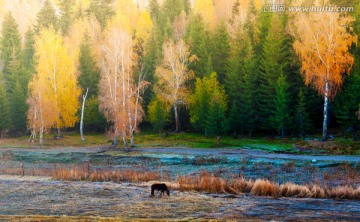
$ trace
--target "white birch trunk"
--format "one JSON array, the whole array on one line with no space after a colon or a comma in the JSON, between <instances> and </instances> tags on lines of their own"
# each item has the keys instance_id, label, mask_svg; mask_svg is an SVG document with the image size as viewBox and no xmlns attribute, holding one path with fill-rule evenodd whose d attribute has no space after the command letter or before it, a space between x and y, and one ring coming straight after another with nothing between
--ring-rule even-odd
<instances>
[{"instance_id":1,"label":"white birch trunk","mask_svg":"<svg viewBox=\"0 0 360 222\"><path fill-rule=\"evenodd\" d=\"M176 128L175 130L177 134L180 130L179 121L179 119L177 107L177 102L175 102L174 105L174 109L175 119Z\"/></svg>"},{"instance_id":2,"label":"white birch trunk","mask_svg":"<svg viewBox=\"0 0 360 222\"><path fill-rule=\"evenodd\" d=\"M44 128L42 120L41 123L39 135L39 142L42 147L43 144L43 140Z\"/></svg>"},{"instance_id":3,"label":"white birch trunk","mask_svg":"<svg viewBox=\"0 0 360 222\"><path fill-rule=\"evenodd\" d=\"M127 121L129 121L128 125L129 129L130 145L130 149L132 145L131 139L132 141L133 136L133 132L132 121L132 115L130 107L128 107L128 114L129 120ZM126 147L127 149L129 148L127 147Z\"/></svg>"},{"instance_id":4,"label":"white birch trunk","mask_svg":"<svg viewBox=\"0 0 360 222\"><path fill-rule=\"evenodd\" d=\"M44 130L41 130L39 137L39 142L42 147L43 144L43 132L42 131Z\"/></svg>"},{"instance_id":5,"label":"white birch trunk","mask_svg":"<svg viewBox=\"0 0 360 222\"><path fill-rule=\"evenodd\" d=\"M146 75L146 71L143 75L143 69L141 69L141 72L140 72L138 81L137 90L135 106L134 119L134 124L132 128L132 130L130 134L130 143L131 147L133 147L135 146L134 141L134 132L137 127L138 121L138 108L141 92L141 84Z\"/></svg>"},{"instance_id":6,"label":"white birch trunk","mask_svg":"<svg viewBox=\"0 0 360 222\"><path fill-rule=\"evenodd\" d=\"M88 93L88 89L87 87L86 94L81 97L83 97L82 106L81 116L80 125L80 130L81 140L84 141L85 141L85 138L83 132L83 121L84 115L85 103Z\"/></svg>"},{"instance_id":7,"label":"white birch trunk","mask_svg":"<svg viewBox=\"0 0 360 222\"><path fill-rule=\"evenodd\" d=\"M37 118L36 114L37 110L35 106L34 111L34 115L33 119L34 117L33 125L31 131L31 135L28 141L29 142L30 140L33 144L36 138L36 118Z\"/></svg>"},{"instance_id":8,"label":"white birch trunk","mask_svg":"<svg viewBox=\"0 0 360 222\"><path fill-rule=\"evenodd\" d=\"M124 145L126 150L128 151L128 148L126 139L126 135L124 133L122 137Z\"/></svg>"},{"instance_id":9,"label":"white birch trunk","mask_svg":"<svg viewBox=\"0 0 360 222\"><path fill-rule=\"evenodd\" d=\"M39 110L40 120L40 128L39 135L40 133L39 138L40 143L41 147L43 145L43 141L44 127L43 112L42 106L40 102Z\"/></svg>"},{"instance_id":10,"label":"white birch trunk","mask_svg":"<svg viewBox=\"0 0 360 222\"><path fill-rule=\"evenodd\" d=\"M327 137L327 131L328 115L328 106L329 100L328 96L329 92L329 84L327 79L326 78L325 87L324 104L324 111L323 128L323 136L322 140L325 141L326 141Z\"/></svg>"},{"instance_id":11,"label":"white birch trunk","mask_svg":"<svg viewBox=\"0 0 360 222\"><path fill-rule=\"evenodd\" d=\"M114 127L114 135L113 146L116 147L118 143L117 139L118 135L118 129L116 125ZM116 116L115 122L118 122L118 118Z\"/></svg>"}]
</instances>

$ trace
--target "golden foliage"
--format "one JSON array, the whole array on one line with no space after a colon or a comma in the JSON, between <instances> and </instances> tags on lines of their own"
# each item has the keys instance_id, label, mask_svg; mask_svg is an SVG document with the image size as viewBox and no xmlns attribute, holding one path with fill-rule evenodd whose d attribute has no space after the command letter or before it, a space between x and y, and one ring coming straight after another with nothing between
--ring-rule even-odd
<instances>
[{"instance_id":1,"label":"golden foliage","mask_svg":"<svg viewBox=\"0 0 360 222\"><path fill-rule=\"evenodd\" d=\"M194 4L194 12L200 14L204 20L205 22L211 30L215 27L215 18L213 1L211 0L196 0Z\"/></svg>"},{"instance_id":2,"label":"golden foliage","mask_svg":"<svg viewBox=\"0 0 360 222\"><path fill-rule=\"evenodd\" d=\"M137 23L140 16L140 11L133 2L134 1L124 0L117 0L114 2L114 6L116 14L121 16L122 17L127 18L130 26L131 30L136 30Z\"/></svg>"},{"instance_id":3,"label":"golden foliage","mask_svg":"<svg viewBox=\"0 0 360 222\"><path fill-rule=\"evenodd\" d=\"M136 29L136 39L142 39L145 43L149 39L151 31L153 27L153 24L150 17L150 13L146 11L142 11L139 18L137 22Z\"/></svg>"},{"instance_id":4,"label":"golden foliage","mask_svg":"<svg viewBox=\"0 0 360 222\"><path fill-rule=\"evenodd\" d=\"M80 88L77 85L77 80L75 76L75 67L73 57L69 55L67 47L64 45L63 38L52 29L41 30L40 34L36 39L35 47L37 60L36 73L33 77L29 85L29 97L28 102L30 106L28 117L29 127L36 132L41 132L53 126L61 128L66 127L72 127L78 119L76 115L79 105L78 98L81 92ZM43 128L38 131L35 129L39 127Z\"/></svg>"},{"instance_id":5,"label":"golden foliage","mask_svg":"<svg viewBox=\"0 0 360 222\"><path fill-rule=\"evenodd\" d=\"M161 98L167 103L171 105L179 102L186 103L189 93L186 84L188 81L194 78L194 73L186 68L195 60L196 60L196 56L190 56L189 52L188 47L183 40L179 40L176 44L175 42L171 40L164 43L163 48L164 57L163 61L161 65L157 67L156 71L156 75L158 79L158 84L155 88L155 90L159 96Z\"/></svg>"},{"instance_id":6,"label":"golden foliage","mask_svg":"<svg viewBox=\"0 0 360 222\"><path fill-rule=\"evenodd\" d=\"M100 81L99 94L100 108L109 122L113 122L113 133L116 138L120 134L126 147L128 137L133 141L133 133L137 131L139 122L141 122L143 115L143 111L141 105L141 93L148 83L139 78L138 84L135 84L134 74L132 68L134 63L133 48L133 40L128 28L125 17L117 17L119 18L111 22L105 32L105 37L100 49L101 56L100 61L100 68L101 72Z\"/></svg>"},{"instance_id":7,"label":"golden foliage","mask_svg":"<svg viewBox=\"0 0 360 222\"><path fill-rule=\"evenodd\" d=\"M88 37L92 45L96 46L100 44L102 36L101 35L101 28L98 22L95 17L91 16L89 16L77 19L74 23L70 28L68 35L64 39L66 45L68 45L69 53L73 59L76 69L79 65L79 60L78 62L80 51L80 47L86 35ZM97 47L91 47L94 51L95 58L98 58L99 52L97 51Z\"/></svg>"},{"instance_id":8,"label":"golden foliage","mask_svg":"<svg viewBox=\"0 0 360 222\"><path fill-rule=\"evenodd\" d=\"M324 12L320 13L311 13L307 14L301 13L298 15L294 26L297 27L297 39L294 45L295 50L302 60L302 72L306 84L312 84L319 93L324 94L326 81L328 81L330 87L329 92L329 97L333 99L341 85L343 80L342 75L345 72L349 74L354 61L353 57L349 52L349 48L352 44L357 42L357 36L352 33L353 29L351 26L354 21L352 17L346 14L342 14L330 12Z\"/></svg>"},{"instance_id":9,"label":"golden foliage","mask_svg":"<svg viewBox=\"0 0 360 222\"><path fill-rule=\"evenodd\" d=\"M72 9L76 12L82 10L84 10L88 8L90 4L90 0L76 0L75 2L74 9Z\"/></svg>"}]
</instances>

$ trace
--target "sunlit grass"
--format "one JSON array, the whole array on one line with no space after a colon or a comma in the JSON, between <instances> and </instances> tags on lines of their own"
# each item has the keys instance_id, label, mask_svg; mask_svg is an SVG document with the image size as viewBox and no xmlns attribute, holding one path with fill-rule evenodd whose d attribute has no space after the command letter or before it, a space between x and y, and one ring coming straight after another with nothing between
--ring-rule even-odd
<instances>
[{"instance_id":1,"label":"sunlit grass","mask_svg":"<svg viewBox=\"0 0 360 222\"><path fill-rule=\"evenodd\" d=\"M205 137L204 135L195 133L181 133L161 134L145 131L135 135L135 143L136 147L146 148L151 147L178 147L199 148L241 148L262 150L270 152L293 153L310 153L314 153L321 153L338 154L343 155L345 154L360 155L360 141L354 142L350 140L346 140L339 138L334 141L329 141L325 143L319 141L309 140L311 141L284 139L273 139L258 137L251 137L235 138L231 136L224 136L220 137L220 143L219 147L216 146L216 140L215 136L211 136ZM86 141L82 141L78 132L66 132L63 138L59 139L55 138L53 133L45 136L43 148L62 147L83 147L112 146L112 138L105 134L85 133ZM0 148L24 148L39 147L39 141L37 140L33 143L29 142L29 136L0 139ZM117 147L121 148L124 147L120 139ZM297 149L300 147L305 148L305 150Z\"/></svg>"},{"instance_id":2,"label":"sunlit grass","mask_svg":"<svg viewBox=\"0 0 360 222\"><path fill-rule=\"evenodd\" d=\"M145 132L135 135L135 145L138 147L178 147L201 148L216 148L216 137L206 137L202 135L193 133L182 133L165 135L165 134L160 135L155 133ZM109 136L102 134L91 134L85 135L86 140L82 142L79 133L65 133L64 137L60 139L56 139L53 134L45 135L43 148L52 147L78 147L101 146L109 146L113 143ZM292 144L285 140L269 140L258 138L246 138L236 139L228 136L220 137L220 146L217 148L238 148L242 147L259 149L271 151L276 151L291 152L292 148ZM29 142L29 137L25 136L20 137L1 139L0 142L0 147L19 148L39 147L38 139L33 143ZM122 148L123 144L119 141L118 147Z\"/></svg>"},{"instance_id":3,"label":"sunlit grass","mask_svg":"<svg viewBox=\"0 0 360 222\"><path fill-rule=\"evenodd\" d=\"M267 179L245 180L244 178L238 177L227 179L215 176L209 172L201 172L197 175L181 176L178 177L179 189L182 191L192 190L194 191L216 193L229 193L233 194L250 193L254 195L261 196L284 197L311 198L322 198L345 199L360 199L360 187L347 186L323 187L313 184L300 185L290 182L283 184L278 184Z\"/></svg>"},{"instance_id":4,"label":"sunlit grass","mask_svg":"<svg viewBox=\"0 0 360 222\"><path fill-rule=\"evenodd\" d=\"M53 134L46 135L45 134L43 148L52 147L82 147L97 146L111 144L107 136L100 134L92 134L86 135L86 141L81 141L80 135L76 133L66 133L64 137L60 139L54 138ZM27 148L36 147L40 146L38 138L33 143L30 141L28 136L23 136L19 137L0 139L0 147L5 148Z\"/></svg>"},{"instance_id":5,"label":"sunlit grass","mask_svg":"<svg viewBox=\"0 0 360 222\"><path fill-rule=\"evenodd\" d=\"M206 137L202 135L193 133L187 133L171 134L167 136L163 135L147 133L142 133L136 137L136 141L138 146L143 147L179 147L202 148L216 148L216 137ZM224 136L220 138L220 148L240 148L238 147L252 148L271 151L291 152L293 144L286 140L268 140L260 138L241 138L237 139L229 136Z\"/></svg>"}]
</instances>

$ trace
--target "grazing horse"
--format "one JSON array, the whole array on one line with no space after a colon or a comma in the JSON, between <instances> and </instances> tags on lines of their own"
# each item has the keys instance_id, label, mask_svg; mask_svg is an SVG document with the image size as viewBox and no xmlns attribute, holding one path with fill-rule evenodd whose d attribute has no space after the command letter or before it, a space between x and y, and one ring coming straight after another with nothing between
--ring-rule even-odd
<instances>
[{"instance_id":1,"label":"grazing horse","mask_svg":"<svg viewBox=\"0 0 360 222\"><path fill-rule=\"evenodd\" d=\"M166 184L162 183L156 183L152 185L151 188L151 196L154 196L154 191L157 190L161 191L160 195L164 195L165 190L167 194L169 197L169 193L170 193L168 188Z\"/></svg>"}]
</instances>

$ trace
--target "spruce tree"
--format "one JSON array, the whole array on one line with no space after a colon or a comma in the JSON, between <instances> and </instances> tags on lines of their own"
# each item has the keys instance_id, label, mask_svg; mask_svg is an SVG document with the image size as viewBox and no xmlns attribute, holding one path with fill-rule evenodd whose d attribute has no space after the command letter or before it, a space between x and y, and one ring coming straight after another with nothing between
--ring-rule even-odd
<instances>
[{"instance_id":1,"label":"spruce tree","mask_svg":"<svg viewBox=\"0 0 360 222\"><path fill-rule=\"evenodd\" d=\"M210 100L207 112L206 114L205 125L206 132L210 135L213 135L217 137L216 140L216 145L218 148L219 144L220 136L227 132L229 129L229 123L227 117L226 119L227 105L227 97L225 93L225 91L223 87L219 85L218 87L214 88L211 97L210 95Z\"/></svg>"},{"instance_id":2,"label":"spruce tree","mask_svg":"<svg viewBox=\"0 0 360 222\"><path fill-rule=\"evenodd\" d=\"M235 17L237 17L239 15L240 11L240 2L239 0L235 0L237 1L233 4L232 9L232 14L230 20L230 24L232 24L233 25L235 21Z\"/></svg>"},{"instance_id":3,"label":"spruce tree","mask_svg":"<svg viewBox=\"0 0 360 222\"><path fill-rule=\"evenodd\" d=\"M78 79L80 87L81 87L83 92L86 92L87 88L89 89L88 94L88 99L85 104L84 117L84 128L88 130L97 131L103 131L106 125L106 121L103 115L99 112L98 89L100 71L96 65L96 62L92 52L92 48L88 38L85 33L84 39L80 47L79 62L79 67L80 75Z\"/></svg>"},{"instance_id":4,"label":"spruce tree","mask_svg":"<svg viewBox=\"0 0 360 222\"><path fill-rule=\"evenodd\" d=\"M148 113L150 122L152 125L154 130L159 132L160 135L163 129L165 125L166 115L166 111L161 101L157 98L154 98L150 103L148 109Z\"/></svg>"},{"instance_id":5,"label":"spruce tree","mask_svg":"<svg viewBox=\"0 0 360 222\"><path fill-rule=\"evenodd\" d=\"M273 15L270 28L264 44L264 46L261 60L260 61L260 66L258 80L259 84L258 93L259 119L261 124L261 128L268 131L269 125L269 119L271 111L275 109L273 102L275 98L276 92L275 84L277 79L279 78L279 74L283 72L283 67L287 64L283 64L285 58L283 46L284 47L285 32L280 22L279 15Z\"/></svg>"},{"instance_id":6,"label":"spruce tree","mask_svg":"<svg viewBox=\"0 0 360 222\"><path fill-rule=\"evenodd\" d=\"M230 38L224 22L221 22L219 27L217 29L213 38L212 45L211 56L212 60L212 64L214 68L214 71L217 73L220 84L224 84L225 79L226 67L230 54L230 43L229 45Z\"/></svg>"},{"instance_id":7,"label":"spruce tree","mask_svg":"<svg viewBox=\"0 0 360 222\"><path fill-rule=\"evenodd\" d=\"M160 7L158 1L159 0L150 0L149 3L149 10L152 21L156 24L158 23L159 16L160 12Z\"/></svg>"},{"instance_id":8,"label":"spruce tree","mask_svg":"<svg viewBox=\"0 0 360 222\"><path fill-rule=\"evenodd\" d=\"M189 25L187 29L186 38L185 36L187 42L190 46L190 51L192 55L196 55L198 59L197 63L193 63L190 67L194 72L196 77L201 78L208 76L212 73L213 69L212 59L211 57L209 40L210 40L204 23L200 15L195 15L191 17Z\"/></svg>"},{"instance_id":9,"label":"spruce tree","mask_svg":"<svg viewBox=\"0 0 360 222\"><path fill-rule=\"evenodd\" d=\"M346 77L343 85L342 90L337 96L334 101L334 105L332 106L336 119L342 130L352 132L354 140L358 139L357 138L357 132L360 127L360 122L358 118L357 113L359 107L358 106L360 102L360 95L359 91L360 87L360 65L356 63L350 76Z\"/></svg>"},{"instance_id":10,"label":"spruce tree","mask_svg":"<svg viewBox=\"0 0 360 222\"><path fill-rule=\"evenodd\" d=\"M332 108L334 112L337 121L341 129L353 133L353 139L357 140L358 135L358 131L360 130L360 95L359 91L360 89L360 53L359 40L358 38L357 47L353 47L352 53L354 56L354 64L352 69L350 75L345 77L343 84L342 91L339 92L334 101ZM355 18L354 27L355 32L359 37L360 33L360 5L356 4L353 16Z\"/></svg>"},{"instance_id":11,"label":"spruce tree","mask_svg":"<svg viewBox=\"0 0 360 222\"><path fill-rule=\"evenodd\" d=\"M187 15L189 15L191 11L191 5L190 0L183 0L183 9Z\"/></svg>"},{"instance_id":12,"label":"spruce tree","mask_svg":"<svg viewBox=\"0 0 360 222\"><path fill-rule=\"evenodd\" d=\"M244 31L245 30L248 35L251 42L252 47L253 46L256 53L260 53L262 49L263 44L263 40L266 36L269 25L269 18L270 14L268 13L260 13L260 16L258 16L258 12L255 5L254 0L250 0L248 10L245 21L243 27ZM236 11L234 8L239 7L240 3L237 1L234 6L233 9L233 14L238 15L239 11L238 8Z\"/></svg>"},{"instance_id":13,"label":"spruce tree","mask_svg":"<svg viewBox=\"0 0 360 222\"><path fill-rule=\"evenodd\" d=\"M241 118L241 115L239 115L240 111L240 109L237 101L235 99L231 105L231 107L229 113L229 129L231 133L232 133L234 137L237 137L239 128L239 126L241 126L243 125L242 121L245 119Z\"/></svg>"},{"instance_id":14,"label":"spruce tree","mask_svg":"<svg viewBox=\"0 0 360 222\"><path fill-rule=\"evenodd\" d=\"M231 105L237 104L239 111L237 115L240 120L238 126L234 125L232 131L236 130L242 134L246 131L251 135L256 128L257 118L256 119L257 112L255 92L256 92L256 71L257 67L255 66L253 48L249 35L249 34L244 31L239 33L236 38L232 43L232 49L227 68L225 84ZM235 121L233 120L230 117L230 122ZM231 108L232 110L236 108Z\"/></svg>"},{"instance_id":15,"label":"spruce tree","mask_svg":"<svg viewBox=\"0 0 360 222\"><path fill-rule=\"evenodd\" d=\"M11 122L10 111L9 107L8 100L4 83L3 76L0 72L0 120L1 118L0 125L0 130L1 132L10 128Z\"/></svg>"},{"instance_id":16,"label":"spruce tree","mask_svg":"<svg viewBox=\"0 0 360 222\"><path fill-rule=\"evenodd\" d=\"M25 97L21 91L23 91L22 88L28 86L20 86L18 85L22 77L21 68L21 62L20 58L21 54L21 44L20 35L18 30L18 26L10 13L6 15L6 16L3 22L2 31L2 37L0 42L1 52L1 58L3 61L4 67L3 71L4 75L1 79L1 81L4 81L5 85L3 85L5 92L4 100L8 100L6 103L7 108L6 108L9 112L8 119L6 124L8 128L25 129L26 123L24 117L27 109L18 102L22 100L25 105Z\"/></svg>"},{"instance_id":17,"label":"spruce tree","mask_svg":"<svg viewBox=\"0 0 360 222\"><path fill-rule=\"evenodd\" d=\"M9 104L9 108L11 112L11 117L12 129L25 132L27 120L26 115L28 108L26 101L28 90L28 85L30 80L32 76L35 72L34 43L33 32L30 28L25 35L25 44L24 48L21 53L19 60L14 57L10 64L9 69L9 74L11 81L9 84L10 88L8 91Z\"/></svg>"},{"instance_id":18,"label":"spruce tree","mask_svg":"<svg viewBox=\"0 0 360 222\"><path fill-rule=\"evenodd\" d=\"M296 109L296 128L298 133L301 139L302 138L303 139L306 134L310 130L311 126L310 123L309 114L307 110L306 101L305 94L304 96L303 90L300 90L298 95L298 99Z\"/></svg>"},{"instance_id":19,"label":"spruce tree","mask_svg":"<svg viewBox=\"0 0 360 222\"><path fill-rule=\"evenodd\" d=\"M239 32L235 38L232 42L231 47L231 53L228 62L226 72L225 80L225 84L226 90L229 96L230 101L240 101L240 96L243 90L242 84L243 80L244 68L245 64L244 63L244 59L246 55L246 46L244 43L246 38L244 32Z\"/></svg>"},{"instance_id":20,"label":"spruce tree","mask_svg":"<svg viewBox=\"0 0 360 222\"><path fill-rule=\"evenodd\" d=\"M45 0L43 8L38 12L37 17L37 24L35 30L36 34L39 34L41 29L53 27L56 30L60 29L59 28L59 21L58 17L55 12L55 10L50 0Z\"/></svg>"},{"instance_id":21,"label":"spruce tree","mask_svg":"<svg viewBox=\"0 0 360 222\"><path fill-rule=\"evenodd\" d=\"M14 89L12 90L11 97L11 101L10 105L12 129L19 131L25 132L26 130L26 126L27 120L26 113L28 109L28 105L26 103L26 97L25 90L21 85L19 80L17 79L15 83Z\"/></svg>"},{"instance_id":22,"label":"spruce tree","mask_svg":"<svg viewBox=\"0 0 360 222\"><path fill-rule=\"evenodd\" d=\"M173 36L174 31L173 22L170 18L171 17L166 17L165 22L160 24L163 24L163 36L164 37L160 38L161 40L166 39L171 39Z\"/></svg>"},{"instance_id":23,"label":"spruce tree","mask_svg":"<svg viewBox=\"0 0 360 222\"><path fill-rule=\"evenodd\" d=\"M299 58L296 54L293 46L294 44L295 38L285 31L285 35L283 43L283 53L284 59L282 63L282 70L284 74L289 85L289 92L290 100L289 104L290 110L289 109L290 115L295 117L297 112L296 108L298 100L297 99L301 88L304 86L303 79L300 73L301 64ZM289 16L287 12L281 14L280 21L283 30L286 30L286 27L289 26L289 20L290 22ZM290 124L292 124L294 133L298 132L298 130L295 126L298 124L294 122ZM307 108L310 98L307 98L306 103ZM296 121L296 118L293 118L292 121ZM305 95L305 91L303 90L303 94Z\"/></svg>"},{"instance_id":24,"label":"spruce tree","mask_svg":"<svg viewBox=\"0 0 360 222\"><path fill-rule=\"evenodd\" d=\"M98 90L99 78L100 72L96 64L95 58L94 58L91 45L89 41L89 38L85 35L84 39L80 47L79 62L79 67L80 75L78 79L80 85L84 92L88 87L89 89L88 96L90 97L95 96L96 98L98 94Z\"/></svg>"},{"instance_id":25,"label":"spruce tree","mask_svg":"<svg viewBox=\"0 0 360 222\"><path fill-rule=\"evenodd\" d=\"M207 134L205 125L206 113L208 108L209 102L209 90L208 86L209 85L204 82L209 80L205 77L202 79L197 78L196 80L194 93L193 94L190 98L189 106L190 112L190 122L193 128L198 131L202 132L206 135Z\"/></svg>"},{"instance_id":26,"label":"spruce tree","mask_svg":"<svg viewBox=\"0 0 360 222\"><path fill-rule=\"evenodd\" d=\"M156 34L154 28L148 40L145 44L144 49L144 53L141 59L141 63L143 67L143 69L147 71L145 78L147 82L153 83L156 81L155 78L155 74L156 66L158 63L160 56L160 51L158 51L157 45ZM147 113L147 109L150 102L154 96L154 84L150 84L146 89L143 96L143 105L145 113Z\"/></svg>"},{"instance_id":27,"label":"spruce tree","mask_svg":"<svg viewBox=\"0 0 360 222\"><path fill-rule=\"evenodd\" d=\"M113 4L114 0L90 0L90 5L87 11L88 14L90 15L94 15L97 20L99 23L102 29L103 30L104 30L106 26L108 21L116 14L112 6L112 2Z\"/></svg>"},{"instance_id":28,"label":"spruce tree","mask_svg":"<svg viewBox=\"0 0 360 222\"><path fill-rule=\"evenodd\" d=\"M288 129L290 120L289 106L289 102L290 98L288 92L288 84L283 74L281 74L278 78L275 88L276 90L274 101L274 110L271 110L271 115L269 121L272 128L277 130L280 134L282 139L283 137L284 139L285 131Z\"/></svg>"},{"instance_id":29,"label":"spruce tree","mask_svg":"<svg viewBox=\"0 0 360 222\"><path fill-rule=\"evenodd\" d=\"M27 86L26 82L27 78L26 73L25 73L20 60L13 54L12 60L10 62L8 66L7 85L7 92L9 103L9 108L11 113L10 118L11 116L11 128L17 131L26 129L26 115L27 109L26 98Z\"/></svg>"},{"instance_id":30,"label":"spruce tree","mask_svg":"<svg viewBox=\"0 0 360 222\"><path fill-rule=\"evenodd\" d=\"M205 77L202 79L196 79L195 93L191 96L189 105L190 113L190 122L194 128L205 133L205 135L219 135L223 133L228 130L228 126L227 121L225 115L227 111L227 97L223 86L218 82L216 73L214 71L209 77Z\"/></svg>"},{"instance_id":31,"label":"spruce tree","mask_svg":"<svg viewBox=\"0 0 360 222\"><path fill-rule=\"evenodd\" d=\"M67 35L74 18L73 5L74 7L75 1L73 0L60 0L59 5L60 10L61 14L59 21L59 26L64 36Z\"/></svg>"},{"instance_id":32,"label":"spruce tree","mask_svg":"<svg viewBox=\"0 0 360 222\"><path fill-rule=\"evenodd\" d=\"M97 97L93 96L86 100L86 101L84 113L84 129L95 132L105 132L106 126L107 128L107 123L105 118L101 112L99 110L99 102Z\"/></svg>"},{"instance_id":33,"label":"spruce tree","mask_svg":"<svg viewBox=\"0 0 360 222\"><path fill-rule=\"evenodd\" d=\"M180 11L185 11L185 6L188 7L184 4L184 0L164 0L161 11L162 11L162 16L166 19L170 19L168 20L172 23L173 22L175 17L179 15L182 12Z\"/></svg>"},{"instance_id":34,"label":"spruce tree","mask_svg":"<svg viewBox=\"0 0 360 222\"><path fill-rule=\"evenodd\" d=\"M243 87L243 91L240 101L241 101L240 112L243 119L243 128L247 131L250 138L255 130L256 130L258 121L258 110L256 98L256 91L257 87L256 82L257 76L255 75L257 67L255 65L254 56L251 41L248 37L246 42L245 40L245 45L247 41L246 57L244 61L244 66Z\"/></svg>"},{"instance_id":35,"label":"spruce tree","mask_svg":"<svg viewBox=\"0 0 360 222\"><path fill-rule=\"evenodd\" d=\"M26 95L27 95L28 88L28 84L32 76L35 72L35 51L34 44L35 46L34 34L33 30L30 29L26 32L25 37L25 41L24 48L21 53L22 76L22 78L20 79L20 83L23 88Z\"/></svg>"},{"instance_id":36,"label":"spruce tree","mask_svg":"<svg viewBox=\"0 0 360 222\"><path fill-rule=\"evenodd\" d=\"M209 135L213 135L218 136L222 135L226 132L229 130L228 123L225 113L226 115L226 101L222 101L218 100L221 98L216 98L220 95L215 95L219 92L216 92L211 99L208 110L206 114L206 130Z\"/></svg>"},{"instance_id":37,"label":"spruce tree","mask_svg":"<svg viewBox=\"0 0 360 222\"><path fill-rule=\"evenodd\" d=\"M271 13L260 13L257 15L254 3L254 1L250 1L250 12L247 17L247 22L245 23L245 27L248 31L249 29L249 34L254 44L254 51L255 55L262 55L264 48L265 42L267 42L267 40L266 39L270 31L269 30L274 23L272 19L274 15ZM278 25L280 25L279 22ZM280 15L275 15L278 16Z\"/></svg>"},{"instance_id":38,"label":"spruce tree","mask_svg":"<svg viewBox=\"0 0 360 222\"><path fill-rule=\"evenodd\" d=\"M21 39L17 23L16 22L11 13L8 13L4 18L2 25L0 43L0 57L3 63L3 69L5 80L6 81L7 81L8 75L9 64L13 58L17 59L18 60L20 55L21 47Z\"/></svg>"}]
</instances>

